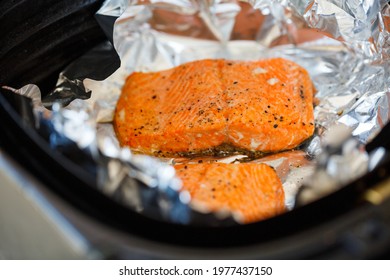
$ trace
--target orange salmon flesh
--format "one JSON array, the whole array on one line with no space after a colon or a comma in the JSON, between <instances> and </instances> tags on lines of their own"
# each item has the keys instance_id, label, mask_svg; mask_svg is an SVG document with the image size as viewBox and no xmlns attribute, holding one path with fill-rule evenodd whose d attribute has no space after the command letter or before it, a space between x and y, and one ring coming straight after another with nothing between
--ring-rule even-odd
<instances>
[{"instance_id":1,"label":"orange salmon flesh","mask_svg":"<svg viewBox=\"0 0 390 280\"><path fill-rule=\"evenodd\" d=\"M204 164L183 164L175 166L177 176L183 181L183 189L189 192L191 196L191 202L213 212L222 210L226 210L235 214L235 219L242 223L250 223L266 219L285 212L285 202L284 193L281 181L274 170L266 164L250 163L235 164L215 163L206 163Z\"/></svg>"},{"instance_id":2,"label":"orange salmon flesh","mask_svg":"<svg viewBox=\"0 0 390 280\"><path fill-rule=\"evenodd\" d=\"M137 152L164 156L196 154L212 150L218 147L227 147L231 150L267 153L288 150L296 147L313 134L314 130L313 100L314 88L309 75L306 70L293 62L280 58L275 58L257 61L235 61L219 59L209 59L190 62L168 70L150 73L133 72L127 79L117 104L114 119L114 127L121 145L130 147Z\"/></svg>"}]
</instances>

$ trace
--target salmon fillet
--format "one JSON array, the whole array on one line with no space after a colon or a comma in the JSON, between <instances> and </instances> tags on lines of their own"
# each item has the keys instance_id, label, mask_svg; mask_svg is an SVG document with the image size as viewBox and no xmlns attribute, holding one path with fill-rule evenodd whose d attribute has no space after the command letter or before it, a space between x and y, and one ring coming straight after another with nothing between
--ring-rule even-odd
<instances>
[{"instance_id":1,"label":"salmon fillet","mask_svg":"<svg viewBox=\"0 0 390 280\"><path fill-rule=\"evenodd\" d=\"M194 61L168 70L151 73L133 73L127 79L117 104L114 119L114 126L119 140L122 146L128 146L134 150L142 153L169 156L176 155L205 154L217 151L237 151L255 153L275 152L294 148L312 135L314 131L313 98L314 90L311 80L306 70L293 62L280 58L258 61L232 61L219 59Z\"/></svg>"},{"instance_id":2,"label":"salmon fillet","mask_svg":"<svg viewBox=\"0 0 390 280\"><path fill-rule=\"evenodd\" d=\"M276 173L272 168L265 164L246 163L240 164L210 163L198 164L176 165L175 167L177 176L183 181L183 190L190 192L192 205L199 205L210 211L226 210L233 213L236 219L242 223L250 223L266 219L275 216L284 212L285 208L284 193L281 182Z\"/></svg>"}]
</instances>

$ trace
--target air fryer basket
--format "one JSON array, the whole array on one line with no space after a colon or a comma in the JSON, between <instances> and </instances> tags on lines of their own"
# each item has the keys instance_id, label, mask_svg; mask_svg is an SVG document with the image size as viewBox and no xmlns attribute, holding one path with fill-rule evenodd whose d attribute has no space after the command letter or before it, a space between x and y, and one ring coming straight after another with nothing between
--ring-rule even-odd
<instances>
[{"instance_id":1,"label":"air fryer basket","mask_svg":"<svg viewBox=\"0 0 390 280\"><path fill-rule=\"evenodd\" d=\"M120 231L123 248L117 248L119 253L115 256L128 258L131 251L126 237L136 236L144 240L145 250L152 252L160 245L167 250L156 254L160 257L237 258L368 258L389 257L390 249L390 199L384 195L390 186L390 160L386 160L372 172L325 198L282 215L265 221L252 224L219 228L186 226L156 221L131 211L115 202L98 191L94 188L95 178L59 153L51 149L19 114L21 110L29 110L28 99L18 98L1 88L0 101L0 147L66 203L90 219L103 225L109 233L111 228L115 230L107 236L112 239L117 239ZM76 58L99 43L104 41L106 37L95 21L94 14L103 1L8 1L0 3L1 42L0 49L0 86L5 85L18 88L30 83L37 84L45 95L52 89L58 77L59 71ZM379 146L387 148L390 131L388 126L382 132L366 149L372 150ZM366 193L373 189L384 194L382 202L377 204L368 199Z\"/></svg>"}]
</instances>

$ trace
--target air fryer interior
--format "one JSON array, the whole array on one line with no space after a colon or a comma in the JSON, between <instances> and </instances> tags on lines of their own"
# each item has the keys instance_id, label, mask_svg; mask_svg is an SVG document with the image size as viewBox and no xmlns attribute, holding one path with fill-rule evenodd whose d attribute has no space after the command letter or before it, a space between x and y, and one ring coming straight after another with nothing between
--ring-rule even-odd
<instances>
[{"instance_id":1,"label":"air fryer interior","mask_svg":"<svg viewBox=\"0 0 390 280\"><path fill-rule=\"evenodd\" d=\"M19 114L21 110L29 110L28 99L17 97L2 88L0 98L0 113L2 134L0 144L5 151L61 198L93 219L131 235L135 235L168 245L204 248L231 247L239 248L243 246L264 245L263 250L277 250L287 246L298 248L305 238L314 240L312 248L301 251L297 248L295 258L318 257L321 253L330 256L341 250L348 250L349 246L356 236L361 236L361 228L368 223L376 225L374 233L380 235L388 234L390 222L389 212L390 204L388 200L378 206L373 206L363 198L366 191L389 178L390 163L388 160L368 174L338 191L320 200L274 218L253 224L218 228L187 226L166 223L151 219L127 209L96 190L94 177L58 152L51 149ZM54 86L60 70L76 58L107 38L94 20L94 14L103 1L17 1L0 3L1 32L0 59L0 84L18 88L31 83L39 86L43 94L47 94ZM390 247L387 241L387 245L370 253L370 246L364 248L365 256L387 254ZM282 241L291 236L301 236L295 240L295 244L288 244ZM324 227L334 235L333 239L325 240ZM361 237L368 242L375 242L375 238L370 235ZM271 248L265 246L270 241L275 245ZM373 142L370 149L382 144ZM390 139L386 136L381 139Z\"/></svg>"}]
</instances>

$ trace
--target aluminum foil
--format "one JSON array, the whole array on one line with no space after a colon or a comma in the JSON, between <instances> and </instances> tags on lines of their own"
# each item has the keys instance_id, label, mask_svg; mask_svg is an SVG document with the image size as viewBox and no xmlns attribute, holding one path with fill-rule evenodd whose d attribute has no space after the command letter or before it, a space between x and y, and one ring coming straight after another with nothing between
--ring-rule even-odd
<instances>
[{"instance_id":1,"label":"aluminum foil","mask_svg":"<svg viewBox=\"0 0 390 280\"><path fill-rule=\"evenodd\" d=\"M173 67L186 62L207 58L222 58L242 60L253 60L271 57L283 57L294 61L307 69L317 90L315 111L316 131L314 136L297 150L268 156L254 161L266 163L274 167L282 181L286 196L286 205L290 210L295 206L297 192L306 181L305 191L300 193L300 201L306 204L344 185L375 167L383 156L383 150L369 155L364 149L364 144L371 140L389 120L389 105L390 79L388 63L390 45L389 38L389 5L381 1L341 1L251 0L247 1L227 0L200 1L182 0L139 1L107 0L97 13L97 19L104 17L118 17L113 27L103 26L103 30L113 30L113 34L108 34L121 60L121 67L105 80L99 81L87 78L82 81L61 76L56 89L50 95L45 97L43 104L53 109L52 113L39 114L39 118L44 118L52 121L56 137L51 144L61 135L77 144L80 149L88 151L98 164L98 189L134 210L154 218L185 224L220 225L235 223L228 213L200 213L192 208L189 193L179 192L182 183L175 177L172 165L200 159L162 159L132 154L130 150L120 148L111 124L116 103L126 77L133 71L157 71ZM236 155L225 158L202 158L203 161L237 162L252 160L243 155ZM40 103L35 103L37 113L43 110ZM76 64L92 62L78 60ZM26 92L23 88L19 93Z\"/></svg>"},{"instance_id":2,"label":"aluminum foil","mask_svg":"<svg viewBox=\"0 0 390 280\"><path fill-rule=\"evenodd\" d=\"M304 15L310 26L329 33L332 37L341 39L348 47L369 60L379 60L388 58L389 44L389 27L388 23L389 11L388 1L381 0L377 1L372 0L360 1L344 1L336 0L332 1L318 0L314 0L308 7L307 11Z\"/></svg>"}]
</instances>

